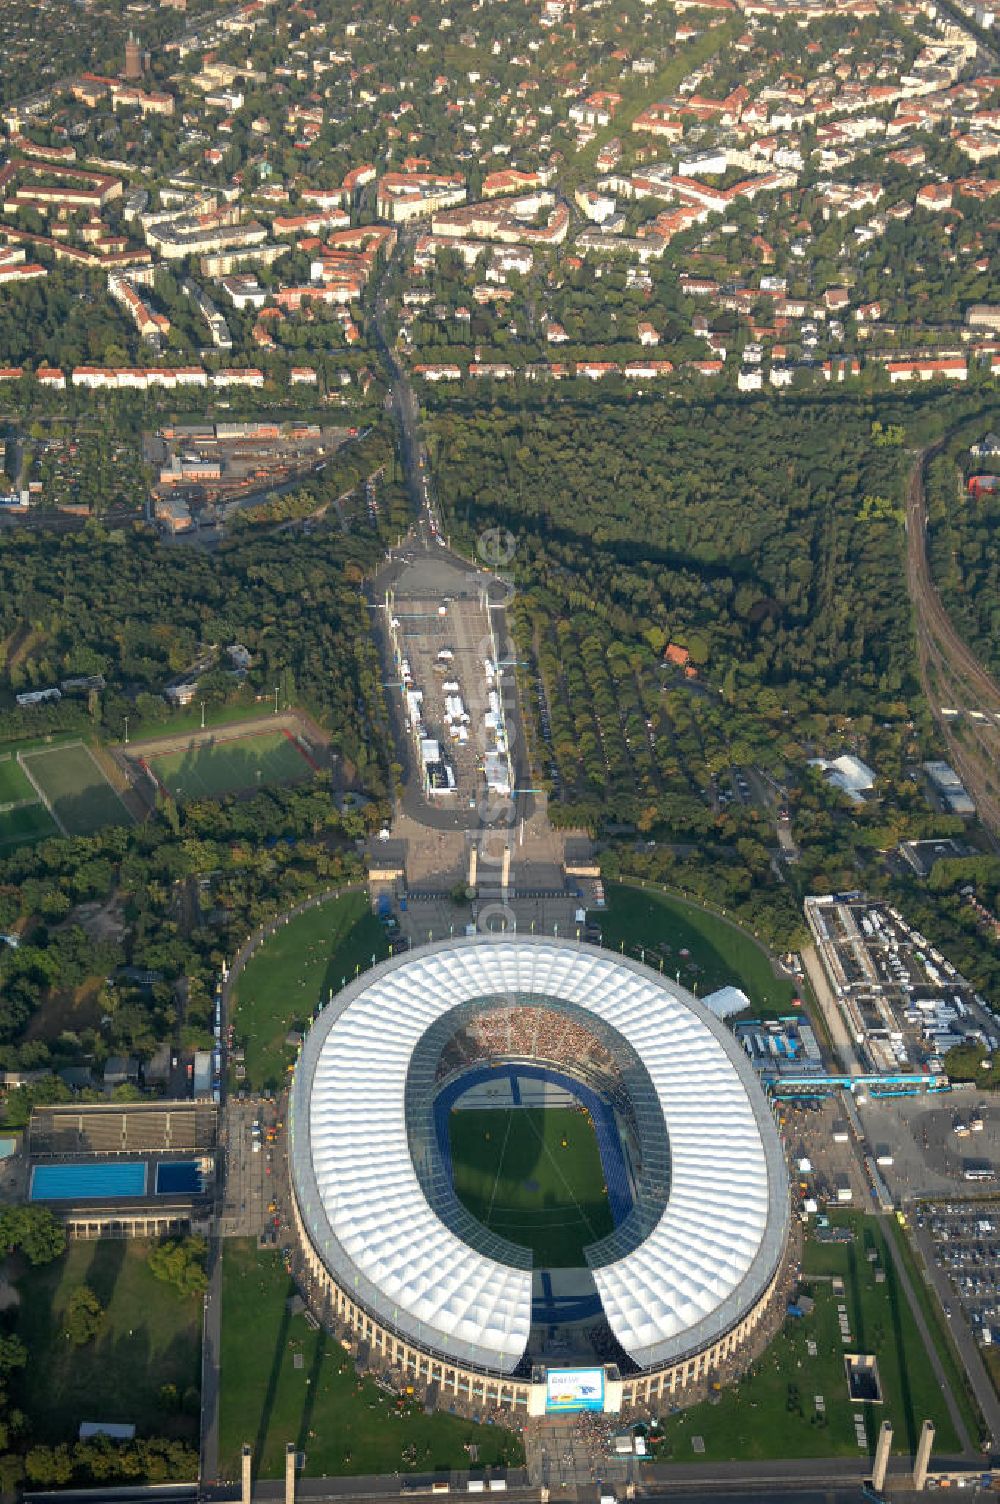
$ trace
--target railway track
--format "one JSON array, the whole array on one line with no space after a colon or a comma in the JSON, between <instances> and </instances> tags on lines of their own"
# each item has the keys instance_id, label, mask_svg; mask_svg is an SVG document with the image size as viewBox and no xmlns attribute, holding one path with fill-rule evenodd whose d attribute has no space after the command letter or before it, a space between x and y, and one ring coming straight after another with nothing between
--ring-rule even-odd
<instances>
[{"instance_id":1,"label":"railway track","mask_svg":"<svg viewBox=\"0 0 1000 1504\"><path fill-rule=\"evenodd\" d=\"M927 463L941 450L943 440L919 452L908 485L906 504L907 584L914 611L920 678L929 707L947 747L949 758L975 802L979 816L994 848L1000 851L1000 684L985 668L955 629L931 576L926 545L926 505L924 479ZM981 721L964 717L960 727L941 710L944 705L978 709L988 717Z\"/></svg>"}]
</instances>

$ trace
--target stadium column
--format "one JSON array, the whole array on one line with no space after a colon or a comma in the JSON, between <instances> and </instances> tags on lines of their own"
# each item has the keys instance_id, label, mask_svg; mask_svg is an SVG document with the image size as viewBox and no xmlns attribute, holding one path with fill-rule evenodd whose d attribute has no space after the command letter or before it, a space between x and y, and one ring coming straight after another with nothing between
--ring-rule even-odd
<instances>
[{"instance_id":1,"label":"stadium column","mask_svg":"<svg viewBox=\"0 0 1000 1504\"><path fill-rule=\"evenodd\" d=\"M252 1494L252 1447L244 1442L241 1455L242 1474L241 1504L251 1504Z\"/></svg>"},{"instance_id":2,"label":"stadium column","mask_svg":"<svg viewBox=\"0 0 1000 1504\"><path fill-rule=\"evenodd\" d=\"M879 1434L872 1472L872 1487L874 1491L879 1493L883 1490L891 1447L893 1432L892 1423L886 1420L882 1422Z\"/></svg>"},{"instance_id":3,"label":"stadium column","mask_svg":"<svg viewBox=\"0 0 1000 1504\"><path fill-rule=\"evenodd\" d=\"M934 1443L934 1420L925 1420L920 1428L920 1438L917 1444L917 1453L913 1465L913 1483L914 1489L925 1489L928 1478L928 1466L931 1461L931 1448Z\"/></svg>"},{"instance_id":4,"label":"stadium column","mask_svg":"<svg viewBox=\"0 0 1000 1504\"><path fill-rule=\"evenodd\" d=\"M285 1463L285 1504L294 1504L295 1490L296 1456L296 1448L294 1443L288 1442L286 1446Z\"/></svg>"},{"instance_id":5,"label":"stadium column","mask_svg":"<svg viewBox=\"0 0 1000 1504\"><path fill-rule=\"evenodd\" d=\"M927 1474L935 1432L934 1423L930 1420L924 1420L917 1449L913 1473L913 1487L915 1491L922 1491L926 1485Z\"/></svg>"}]
</instances>

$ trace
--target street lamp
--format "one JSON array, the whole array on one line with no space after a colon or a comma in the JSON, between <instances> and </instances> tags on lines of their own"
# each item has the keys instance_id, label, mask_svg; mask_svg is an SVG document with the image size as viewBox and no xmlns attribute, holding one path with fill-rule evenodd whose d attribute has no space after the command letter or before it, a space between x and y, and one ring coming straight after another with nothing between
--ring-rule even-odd
<instances>
[{"instance_id":1,"label":"street lamp","mask_svg":"<svg viewBox=\"0 0 1000 1504\"><path fill-rule=\"evenodd\" d=\"M274 714L277 715L278 711L278 703L279 687L275 686L274 692L275 700Z\"/></svg>"},{"instance_id":2,"label":"street lamp","mask_svg":"<svg viewBox=\"0 0 1000 1504\"><path fill-rule=\"evenodd\" d=\"M127 715L124 719L124 744L128 745L129 740L128 731L128 718Z\"/></svg>"},{"instance_id":3,"label":"street lamp","mask_svg":"<svg viewBox=\"0 0 1000 1504\"><path fill-rule=\"evenodd\" d=\"M200 702L201 718L201 729L205 729L205 705L204 701Z\"/></svg>"}]
</instances>

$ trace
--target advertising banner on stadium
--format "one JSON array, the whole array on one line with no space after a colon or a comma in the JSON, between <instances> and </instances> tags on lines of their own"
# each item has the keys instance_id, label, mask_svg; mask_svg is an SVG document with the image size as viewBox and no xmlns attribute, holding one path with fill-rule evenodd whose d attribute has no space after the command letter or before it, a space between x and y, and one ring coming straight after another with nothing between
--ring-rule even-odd
<instances>
[{"instance_id":1,"label":"advertising banner on stadium","mask_svg":"<svg viewBox=\"0 0 1000 1504\"><path fill-rule=\"evenodd\" d=\"M604 1407L604 1372L602 1368L584 1369L552 1369L547 1372L546 1413L571 1412L591 1410L602 1411Z\"/></svg>"}]
</instances>

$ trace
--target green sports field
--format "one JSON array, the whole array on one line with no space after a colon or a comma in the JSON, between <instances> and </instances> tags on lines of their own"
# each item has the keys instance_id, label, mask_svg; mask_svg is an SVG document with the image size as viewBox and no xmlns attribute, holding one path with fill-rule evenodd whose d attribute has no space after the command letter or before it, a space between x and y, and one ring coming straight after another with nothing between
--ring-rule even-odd
<instances>
[{"instance_id":1,"label":"green sports field","mask_svg":"<svg viewBox=\"0 0 1000 1504\"><path fill-rule=\"evenodd\" d=\"M82 742L74 742L22 753L22 765L48 801L57 821L69 835L88 835L105 826L132 824L132 818L90 751Z\"/></svg>"},{"instance_id":2,"label":"green sports field","mask_svg":"<svg viewBox=\"0 0 1000 1504\"><path fill-rule=\"evenodd\" d=\"M37 796L29 780L17 761L13 753L6 753L0 759L0 806L21 801L34 801Z\"/></svg>"},{"instance_id":3,"label":"green sports field","mask_svg":"<svg viewBox=\"0 0 1000 1504\"><path fill-rule=\"evenodd\" d=\"M220 741L195 739L182 749L149 757L148 764L162 784L178 799L214 797L267 785L292 783L312 776L310 765L294 743L281 731L248 734Z\"/></svg>"},{"instance_id":4,"label":"green sports field","mask_svg":"<svg viewBox=\"0 0 1000 1504\"><path fill-rule=\"evenodd\" d=\"M57 826L43 804L37 801L30 804L20 805L0 813L0 854L21 844L26 844L59 834Z\"/></svg>"},{"instance_id":5,"label":"green sports field","mask_svg":"<svg viewBox=\"0 0 1000 1504\"><path fill-rule=\"evenodd\" d=\"M611 1233L613 1225L595 1131L588 1113L574 1108L541 1109L524 1107L515 1109L453 1110L449 1123L454 1185L459 1199L478 1220L498 1234L532 1250L536 1267L583 1267L583 1247Z\"/></svg>"}]
</instances>

